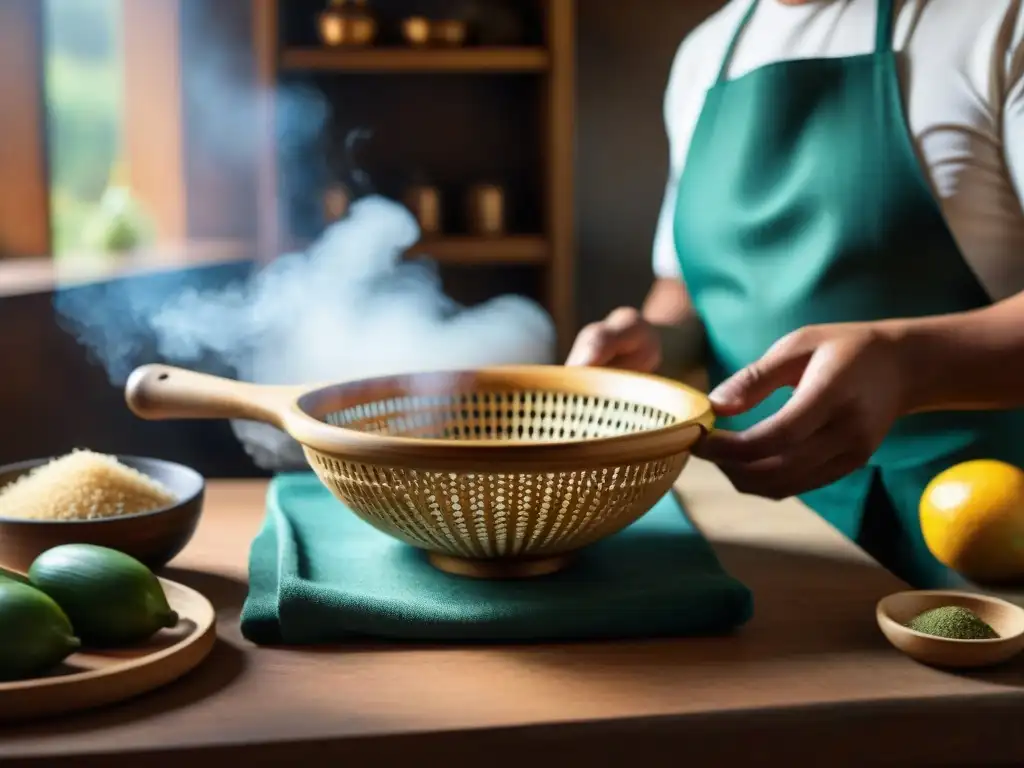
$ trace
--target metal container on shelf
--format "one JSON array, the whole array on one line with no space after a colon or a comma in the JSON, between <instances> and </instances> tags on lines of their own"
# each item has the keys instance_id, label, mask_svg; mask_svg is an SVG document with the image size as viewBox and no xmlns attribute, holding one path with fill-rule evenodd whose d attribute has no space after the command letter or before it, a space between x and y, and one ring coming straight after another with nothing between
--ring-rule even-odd
<instances>
[{"instance_id":1,"label":"metal container on shelf","mask_svg":"<svg viewBox=\"0 0 1024 768\"><path fill-rule=\"evenodd\" d=\"M468 26L465 20L454 18L437 20L431 23L430 39L433 44L440 47L461 47L466 43L468 36Z\"/></svg>"},{"instance_id":2,"label":"metal container on shelf","mask_svg":"<svg viewBox=\"0 0 1024 768\"><path fill-rule=\"evenodd\" d=\"M402 23L402 31L404 39L410 46L417 47L423 47L429 45L431 28L430 22L427 18L419 16L405 18Z\"/></svg>"},{"instance_id":3,"label":"metal container on shelf","mask_svg":"<svg viewBox=\"0 0 1024 768\"><path fill-rule=\"evenodd\" d=\"M378 29L377 20L369 8L367 0L330 0L328 7L318 16L318 29L321 40L325 45L333 47L362 47L372 44L376 38Z\"/></svg>"},{"instance_id":4,"label":"metal container on shelf","mask_svg":"<svg viewBox=\"0 0 1024 768\"><path fill-rule=\"evenodd\" d=\"M505 234L507 225L506 218L506 200L504 188L495 184L477 184L470 188L467 197L467 217L470 233L480 236L495 237Z\"/></svg>"},{"instance_id":5,"label":"metal container on shelf","mask_svg":"<svg viewBox=\"0 0 1024 768\"><path fill-rule=\"evenodd\" d=\"M467 42L469 27L465 20L456 18L433 20L420 16L407 17L402 22L402 34L407 44L413 47L461 47Z\"/></svg>"}]
</instances>

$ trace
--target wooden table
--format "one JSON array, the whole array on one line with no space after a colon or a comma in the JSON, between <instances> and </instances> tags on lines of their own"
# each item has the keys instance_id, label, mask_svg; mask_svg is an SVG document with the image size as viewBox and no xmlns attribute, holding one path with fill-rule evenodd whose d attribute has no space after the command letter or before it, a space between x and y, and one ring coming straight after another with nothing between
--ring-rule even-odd
<instances>
[{"instance_id":1,"label":"wooden table","mask_svg":"<svg viewBox=\"0 0 1024 768\"><path fill-rule=\"evenodd\" d=\"M240 638L238 616L245 592L247 550L261 520L264 485L258 482L211 482L205 518L194 542L167 575L204 591L219 607L221 643L207 663L185 680L133 702L82 716L0 732L0 761L3 765L150 766L229 761L238 768L268 765L384 766L445 760L448 765L644 765L796 765L1024 765L1024 663L976 676L946 673L916 665L889 648L874 624L875 601L903 586L797 502L776 503L737 496L714 468L694 461L684 473L680 485L696 523L711 537L726 566L755 590L756 616L744 630L730 638L571 645L467 648L377 645L312 651L256 649Z\"/></svg>"}]
</instances>

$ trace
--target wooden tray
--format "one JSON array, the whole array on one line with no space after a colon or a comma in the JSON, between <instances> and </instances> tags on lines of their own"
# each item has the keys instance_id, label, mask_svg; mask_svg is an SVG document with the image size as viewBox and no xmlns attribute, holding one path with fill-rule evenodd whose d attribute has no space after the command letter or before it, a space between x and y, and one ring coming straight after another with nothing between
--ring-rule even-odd
<instances>
[{"instance_id":1,"label":"wooden tray","mask_svg":"<svg viewBox=\"0 0 1024 768\"><path fill-rule=\"evenodd\" d=\"M0 684L0 722L28 719L90 709L125 700L175 681L196 667L208 656L216 640L216 617L214 608L206 598L194 590L172 581L161 579L168 601L180 618L178 627L160 632L143 646L106 652L82 652L72 656L46 677Z\"/></svg>"}]
</instances>

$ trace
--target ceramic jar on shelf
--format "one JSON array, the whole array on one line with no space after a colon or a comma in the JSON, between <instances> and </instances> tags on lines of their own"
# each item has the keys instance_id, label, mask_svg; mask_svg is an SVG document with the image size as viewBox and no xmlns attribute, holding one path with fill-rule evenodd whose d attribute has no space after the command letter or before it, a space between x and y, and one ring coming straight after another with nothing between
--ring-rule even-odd
<instances>
[{"instance_id":1,"label":"ceramic jar on shelf","mask_svg":"<svg viewBox=\"0 0 1024 768\"><path fill-rule=\"evenodd\" d=\"M466 204L468 228L471 234L484 237L496 237L504 235L506 231L506 205L504 188L496 184L482 183L471 186L468 192Z\"/></svg>"},{"instance_id":2,"label":"ceramic jar on shelf","mask_svg":"<svg viewBox=\"0 0 1024 768\"><path fill-rule=\"evenodd\" d=\"M405 190L404 201L405 205L414 215L420 228L423 237L435 237L441 234L443 229L442 202L441 192L437 187L424 183L414 183Z\"/></svg>"},{"instance_id":3,"label":"ceramic jar on shelf","mask_svg":"<svg viewBox=\"0 0 1024 768\"><path fill-rule=\"evenodd\" d=\"M465 234L473 237L494 238L505 236L508 231L506 191L500 184L488 182L473 184L465 190ZM418 180L405 188L403 202L416 218L424 237L436 237L443 234L444 220L444 197L439 187Z\"/></svg>"}]
</instances>

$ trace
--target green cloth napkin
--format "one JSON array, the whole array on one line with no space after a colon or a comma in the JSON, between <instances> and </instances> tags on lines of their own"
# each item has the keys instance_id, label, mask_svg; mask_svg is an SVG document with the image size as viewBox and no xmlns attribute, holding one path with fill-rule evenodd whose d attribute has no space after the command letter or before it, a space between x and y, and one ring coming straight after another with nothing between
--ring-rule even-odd
<instances>
[{"instance_id":1,"label":"green cloth napkin","mask_svg":"<svg viewBox=\"0 0 1024 768\"><path fill-rule=\"evenodd\" d=\"M570 567L554 575L523 580L487 581L446 575L429 564L422 552L380 533L347 510L311 473L278 475L269 486L266 520L250 551L250 590L242 612L242 633L251 642L268 645L315 645L365 638L441 641L546 641L721 634L744 624L752 614L751 592L723 570L709 544L688 521L674 493L665 497L647 515L627 529L582 551Z\"/></svg>"}]
</instances>

